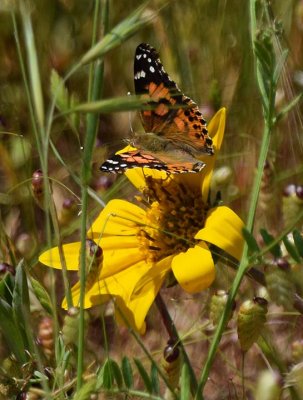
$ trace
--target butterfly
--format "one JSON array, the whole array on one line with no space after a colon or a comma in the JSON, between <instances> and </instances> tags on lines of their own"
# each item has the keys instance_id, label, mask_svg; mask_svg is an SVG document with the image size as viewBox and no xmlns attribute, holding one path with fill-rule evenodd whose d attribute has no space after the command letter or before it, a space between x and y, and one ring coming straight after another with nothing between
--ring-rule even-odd
<instances>
[{"instance_id":1,"label":"butterfly","mask_svg":"<svg viewBox=\"0 0 303 400\"><path fill-rule=\"evenodd\" d=\"M198 157L205 154L214 155L212 140L209 136L205 120L195 102L181 92L177 85L169 76L164 69L158 54L155 49L146 43L142 43L137 47L134 59L134 81L136 95L147 96L147 104L151 106L151 110L142 110L140 114L145 133L134 134L134 137L128 141L135 149L127 152L113 155L102 164L100 168L103 172L122 173L131 168L141 167L165 171L169 174L182 173L196 173L201 171L205 165Z\"/></svg>"}]
</instances>

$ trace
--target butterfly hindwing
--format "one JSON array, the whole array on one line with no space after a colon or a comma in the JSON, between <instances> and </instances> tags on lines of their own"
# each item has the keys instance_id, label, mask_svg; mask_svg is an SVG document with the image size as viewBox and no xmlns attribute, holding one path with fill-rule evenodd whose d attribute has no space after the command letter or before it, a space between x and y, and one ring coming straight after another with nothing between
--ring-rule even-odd
<instances>
[{"instance_id":1,"label":"butterfly hindwing","mask_svg":"<svg viewBox=\"0 0 303 400\"><path fill-rule=\"evenodd\" d=\"M157 158L152 154L144 152L137 150L127 152L113 155L113 156L105 161L100 167L101 171L106 172L120 174L124 173L127 169L140 167L141 168L149 168L167 172L169 174L189 173L189 172L193 173L200 172L204 168L205 164L202 162L190 163L192 162L180 163L176 162L173 160L169 160L168 162L164 162Z\"/></svg>"}]
</instances>

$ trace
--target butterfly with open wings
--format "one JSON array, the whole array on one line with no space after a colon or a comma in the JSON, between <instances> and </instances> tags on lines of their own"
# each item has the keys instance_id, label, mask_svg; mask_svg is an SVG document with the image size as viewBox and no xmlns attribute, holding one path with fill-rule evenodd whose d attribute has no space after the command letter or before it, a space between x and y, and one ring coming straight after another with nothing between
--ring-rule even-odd
<instances>
[{"instance_id":1,"label":"butterfly with open wings","mask_svg":"<svg viewBox=\"0 0 303 400\"><path fill-rule=\"evenodd\" d=\"M137 47L134 60L134 75L135 91L137 95L147 96L148 100L147 104L152 106L150 110L142 110L140 113L145 132L136 134L129 142L136 150L126 152L113 155L102 164L100 168L102 172L122 173L131 168L141 167L165 171L169 174L173 173L196 173L201 171L206 164L198 159L205 154L214 155L211 137L209 137L206 122L195 103L181 92L177 85L169 76L164 69L156 50L148 44L142 43Z\"/></svg>"}]
</instances>

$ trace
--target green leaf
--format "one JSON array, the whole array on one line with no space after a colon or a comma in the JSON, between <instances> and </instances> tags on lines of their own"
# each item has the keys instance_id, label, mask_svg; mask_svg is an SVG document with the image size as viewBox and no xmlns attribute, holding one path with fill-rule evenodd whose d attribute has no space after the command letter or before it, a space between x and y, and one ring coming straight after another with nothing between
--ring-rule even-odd
<instances>
[{"instance_id":1,"label":"green leaf","mask_svg":"<svg viewBox=\"0 0 303 400\"><path fill-rule=\"evenodd\" d=\"M260 229L260 233L263 239L264 243L268 246L270 246L274 241L275 240L273 236L266 231L265 229ZM273 256L277 258L281 257L282 255L281 250L279 244L275 244L275 245L271 247L270 251Z\"/></svg>"},{"instance_id":2,"label":"green leaf","mask_svg":"<svg viewBox=\"0 0 303 400\"><path fill-rule=\"evenodd\" d=\"M259 253L260 251L260 249L256 241L256 240L252 234L244 227L242 231L244 238L248 246L249 250L253 253Z\"/></svg>"},{"instance_id":3,"label":"green leaf","mask_svg":"<svg viewBox=\"0 0 303 400\"><path fill-rule=\"evenodd\" d=\"M275 85L277 84L284 66L287 58L288 56L289 51L288 49L284 49L275 67L273 76L273 80Z\"/></svg>"},{"instance_id":4,"label":"green leaf","mask_svg":"<svg viewBox=\"0 0 303 400\"><path fill-rule=\"evenodd\" d=\"M301 93L297 96L289 103L278 113L276 117L276 121L278 121L281 119L290 111L301 101L303 97L303 93Z\"/></svg>"},{"instance_id":5,"label":"green leaf","mask_svg":"<svg viewBox=\"0 0 303 400\"><path fill-rule=\"evenodd\" d=\"M122 376L119 365L113 360L109 358L105 361L105 362L100 370L97 375L97 388L103 388L108 389L108 390L112 388L114 384L114 380L116 381L119 388L121 388L123 383Z\"/></svg>"},{"instance_id":6,"label":"green leaf","mask_svg":"<svg viewBox=\"0 0 303 400\"><path fill-rule=\"evenodd\" d=\"M14 284L14 276L12 276L9 272L4 278L0 280L0 297L5 300L10 304L11 304L12 300L12 295Z\"/></svg>"},{"instance_id":7,"label":"green leaf","mask_svg":"<svg viewBox=\"0 0 303 400\"><path fill-rule=\"evenodd\" d=\"M50 297L48 293L45 289L36 279L32 278L31 279L31 284L35 295L46 312L52 316L54 315L54 312L52 304Z\"/></svg>"},{"instance_id":8,"label":"green leaf","mask_svg":"<svg viewBox=\"0 0 303 400\"><path fill-rule=\"evenodd\" d=\"M96 384L97 389L103 388L107 389L111 389L113 384L113 377L111 369L109 367L109 359L107 359L100 370L97 375L97 386Z\"/></svg>"},{"instance_id":9,"label":"green leaf","mask_svg":"<svg viewBox=\"0 0 303 400\"><path fill-rule=\"evenodd\" d=\"M111 367L114 378L119 388L122 388L123 384L122 374L119 366L117 362L111 359L110 362L110 367Z\"/></svg>"},{"instance_id":10,"label":"green leaf","mask_svg":"<svg viewBox=\"0 0 303 400\"><path fill-rule=\"evenodd\" d=\"M185 362L182 367L181 373L180 386L180 400L188 400L190 397L190 378L187 364Z\"/></svg>"},{"instance_id":11,"label":"green leaf","mask_svg":"<svg viewBox=\"0 0 303 400\"><path fill-rule=\"evenodd\" d=\"M60 77L56 70L52 69L51 71L50 82L50 90L52 95L55 99L55 103L57 108L62 112L68 110L70 105L69 96L68 90L66 89L65 84L63 78Z\"/></svg>"},{"instance_id":12,"label":"green leaf","mask_svg":"<svg viewBox=\"0 0 303 400\"><path fill-rule=\"evenodd\" d=\"M95 378L91 378L91 379L84 383L81 387L75 394L72 398L72 400L87 400L91 399L91 395L96 391L96 380Z\"/></svg>"},{"instance_id":13,"label":"green leaf","mask_svg":"<svg viewBox=\"0 0 303 400\"><path fill-rule=\"evenodd\" d=\"M293 231L293 235L294 241L297 251L301 258L303 258L303 238L300 232L296 229Z\"/></svg>"},{"instance_id":14,"label":"green leaf","mask_svg":"<svg viewBox=\"0 0 303 400\"><path fill-rule=\"evenodd\" d=\"M105 54L110 50L116 47L122 43L128 38L133 35L145 25L153 19L158 14L150 12L142 14L149 2L150 1L146 1L141 5L132 13L120 23L113 28L102 40L95 45L86 53L82 57L79 64L80 66L94 61L97 57L101 57Z\"/></svg>"},{"instance_id":15,"label":"green leaf","mask_svg":"<svg viewBox=\"0 0 303 400\"><path fill-rule=\"evenodd\" d=\"M14 319L16 324L19 328L20 332L23 336L24 343L28 343L26 332L26 326L30 313L29 290L28 291L27 278L23 266L23 260L18 265L16 269L15 281L15 285L13 293L12 306Z\"/></svg>"},{"instance_id":16,"label":"green leaf","mask_svg":"<svg viewBox=\"0 0 303 400\"><path fill-rule=\"evenodd\" d=\"M151 381L143 365L139 359L134 358L134 361L141 377L143 381L147 391L151 394L153 390Z\"/></svg>"},{"instance_id":17,"label":"green leaf","mask_svg":"<svg viewBox=\"0 0 303 400\"><path fill-rule=\"evenodd\" d=\"M152 393L157 395L160 394L160 388L159 377L158 370L155 364L153 363L152 362L151 369L151 375L150 373L151 378L152 388L153 392Z\"/></svg>"},{"instance_id":18,"label":"green leaf","mask_svg":"<svg viewBox=\"0 0 303 400\"><path fill-rule=\"evenodd\" d=\"M142 105L146 103L146 99L144 99L140 96L125 96L123 97L119 97L102 100L93 102L85 103L80 104L73 108L72 108L66 112L70 113L78 112L89 113L110 113L112 112L137 110L138 108L142 109ZM147 108L151 108L148 105Z\"/></svg>"},{"instance_id":19,"label":"green leaf","mask_svg":"<svg viewBox=\"0 0 303 400\"><path fill-rule=\"evenodd\" d=\"M59 111L63 114L70 114L69 109L76 107L79 103L77 97L73 94L70 95L67 89L66 89L64 80L59 75L55 70L51 70L51 78L50 87L52 96L55 100L55 104ZM77 131L79 124L79 116L73 113L68 116L68 121L72 128Z\"/></svg>"},{"instance_id":20,"label":"green leaf","mask_svg":"<svg viewBox=\"0 0 303 400\"><path fill-rule=\"evenodd\" d=\"M130 361L129 360L127 357L123 357L122 362L122 366L121 366L124 382L127 388L129 388L133 387L133 373Z\"/></svg>"},{"instance_id":21,"label":"green leaf","mask_svg":"<svg viewBox=\"0 0 303 400\"><path fill-rule=\"evenodd\" d=\"M295 262L300 263L301 260L299 255L297 251L295 246L291 243L287 236L283 237L283 242L287 251L292 258L293 258Z\"/></svg>"},{"instance_id":22,"label":"green leaf","mask_svg":"<svg viewBox=\"0 0 303 400\"><path fill-rule=\"evenodd\" d=\"M6 302L0 298L0 316L1 314L0 323L0 327L3 335L11 351L15 356L20 363L24 364L27 360L25 351L26 347L24 344L23 338L20 332L19 328L16 324L14 320L12 307Z\"/></svg>"}]
</instances>

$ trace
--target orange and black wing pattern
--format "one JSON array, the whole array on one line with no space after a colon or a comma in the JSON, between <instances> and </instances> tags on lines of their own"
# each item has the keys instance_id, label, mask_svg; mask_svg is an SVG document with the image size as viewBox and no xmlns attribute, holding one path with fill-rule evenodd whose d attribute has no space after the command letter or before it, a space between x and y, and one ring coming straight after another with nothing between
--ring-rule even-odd
<instances>
[{"instance_id":1,"label":"orange and black wing pattern","mask_svg":"<svg viewBox=\"0 0 303 400\"><path fill-rule=\"evenodd\" d=\"M181 92L177 85L169 76L164 69L156 50L148 44L142 43L137 47L134 62L134 74L135 92L139 95L147 95L150 99L148 104L152 105L153 109L141 111L141 116L143 125L146 132L151 132L164 137L177 143L186 145L193 149L198 153L204 153L213 154L212 139L209 137L206 122L196 104L188 97Z\"/></svg>"}]
</instances>

